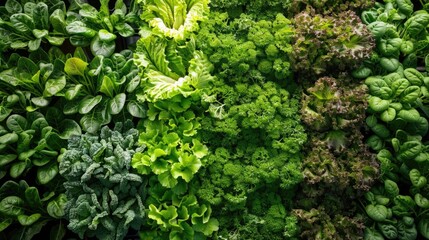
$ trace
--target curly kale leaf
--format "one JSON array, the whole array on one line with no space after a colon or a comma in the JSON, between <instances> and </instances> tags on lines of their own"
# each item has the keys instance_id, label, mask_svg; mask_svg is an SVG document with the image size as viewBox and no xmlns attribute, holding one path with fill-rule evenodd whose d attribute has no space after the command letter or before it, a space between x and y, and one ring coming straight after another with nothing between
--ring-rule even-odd
<instances>
[{"instance_id":1,"label":"curly kale leaf","mask_svg":"<svg viewBox=\"0 0 429 240\"><path fill-rule=\"evenodd\" d=\"M232 75L249 79L264 80L271 78L281 80L286 79L291 76L290 65L288 55L292 50L291 42L294 32L290 21L280 13L269 20L258 20L252 15L241 14L239 18L234 19L230 19L227 13L212 12L208 21L201 24L201 29L197 36L197 45L207 54L217 70L217 76L226 79L230 79Z\"/></svg>"},{"instance_id":2,"label":"curly kale leaf","mask_svg":"<svg viewBox=\"0 0 429 240\"><path fill-rule=\"evenodd\" d=\"M137 152L141 152L142 148L137 147L138 131L134 129L130 120L124 123L116 123L115 128L112 130L107 127L103 127L98 135L87 134L70 138L68 148L60 157L60 174L67 180L64 184L68 201L66 207L66 217L69 222L68 228L83 238L83 236L96 237L100 239L122 239L126 234L129 228L139 229L145 219L145 207L143 203L146 197L146 180L141 176L133 173L131 166L131 158Z\"/></svg>"}]
</instances>

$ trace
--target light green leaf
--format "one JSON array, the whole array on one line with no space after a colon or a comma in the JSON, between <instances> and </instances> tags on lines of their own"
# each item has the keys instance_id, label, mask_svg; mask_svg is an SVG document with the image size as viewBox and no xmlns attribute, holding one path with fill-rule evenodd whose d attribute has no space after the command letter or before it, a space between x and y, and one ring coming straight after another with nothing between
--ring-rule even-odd
<instances>
[{"instance_id":1,"label":"light green leaf","mask_svg":"<svg viewBox=\"0 0 429 240\"><path fill-rule=\"evenodd\" d=\"M369 204L371 205L366 206L365 210L369 217L378 222L384 221L387 217L388 213L388 211L386 207L382 205L375 205Z\"/></svg>"},{"instance_id":2,"label":"light green leaf","mask_svg":"<svg viewBox=\"0 0 429 240\"><path fill-rule=\"evenodd\" d=\"M48 203L47 210L49 215L54 218L61 219L65 214L65 205L67 202L67 198L65 194L60 194L58 197Z\"/></svg>"},{"instance_id":3,"label":"light green leaf","mask_svg":"<svg viewBox=\"0 0 429 240\"><path fill-rule=\"evenodd\" d=\"M409 175L411 182L415 187L420 188L424 187L426 185L427 181L426 177L421 175L420 171L416 169L412 169L409 173Z\"/></svg>"},{"instance_id":4,"label":"light green leaf","mask_svg":"<svg viewBox=\"0 0 429 240\"><path fill-rule=\"evenodd\" d=\"M85 75L85 71L87 67L88 63L80 59L80 58L73 57L66 60L64 71L69 75L76 75L84 77Z\"/></svg>"},{"instance_id":5,"label":"light green leaf","mask_svg":"<svg viewBox=\"0 0 429 240\"><path fill-rule=\"evenodd\" d=\"M23 9L22 8L21 4L18 1L14 0L7 0L5 4L5 7L7 11L10 15L12 15L16 13L21 13Z\"/></svg>"},{"instance_id":6,"label":"light green leaf","mask_svg":"<svg viewBox=\"0 0 429 240\"><path fill-rule=\"evenodd\" d=\"M384 188L386 192L390 198L394 198L395 196L399 195L399 188L397 184L393 181L389 179L386 179L384 182Z\"/></svg>"},{"instance_id":7,"label":"light green leaf","mask_svg":"<svg viewBox=\"0 0 429 240\"><path fill-rule=\"evenodd\" d=\"M110 77L105 75L106 76L103 76L101 88L100 87L100 92L101 92L112 98L113 98L114 94L115 90L116 92L117 87L115 83Z\"/></svg>"},{"instance_id":8,"label":"light green leaf","mask_svg":"<svg viewBox=\"0 0 429 240\"><path fill-rule=\"evenodd\" d=\"M41 215L40 213L36 213L29 216L25 215L20 215L17 217L19 222L22 226L27 226L31 225L36 222L36 221L40 219Z\"/></svg>"},{"instance_id":9,"label":"light green leaf","mask_svg":"<svg viewBox=\"0 0 429 240\"><path fill-rule=\"evenodd\" d=\"M389 107L390 101L381 99L381 98L375 96L371 96L368 101L369 105L370 108L376 112L381 112L387 110Z\"/></svg>"},{"instance_id":10,"label":"light green leaf","mask_svg":"<svg viewBox=\"0 0 429 240\"><path fill-rule=\"evenodd\" d=\"M390 107L388 109L381 113L380 118L381 120L385 122L389 122L394 120L396 116L396 110L394 108Z\"/></svg>"},{"instance_id":11,"label":"light green leaf","mask_svg":"<svg viewBox=\"0 0 429 240\"><path fill-rule=\"evenodd\" d=\"M408 68L404 70L404 74L405 76L409 81L412 85L420 86L423 85L423 81L424 77L420 72L413 68Z\"/></svg>"}]
</instances>

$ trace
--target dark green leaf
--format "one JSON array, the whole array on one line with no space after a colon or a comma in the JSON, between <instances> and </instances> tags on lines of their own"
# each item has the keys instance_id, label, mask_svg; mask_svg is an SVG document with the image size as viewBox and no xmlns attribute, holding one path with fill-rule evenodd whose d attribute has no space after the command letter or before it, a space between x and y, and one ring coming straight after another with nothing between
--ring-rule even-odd
<instances>
[{"instance_id":1,"label":"dark green leaf","mask_svg":"<svg viewBox=\"0 0 429 240\"><path fill-rule=\"evenodd\" d=\"M52 227L50 233L50 240L62 240L64 237L66 233L66 229L64 223L60 222Z\"/></svg>"},{"instance_id":2,"label":"dark green leaf","mask_svg":"<svg viewBox=\"0 0 429 240\"><path fill-rule=\"evenodd\" d=\"M0 213L11 216L16 216L20 215L24 213L23 204L24 206L24 201L20 198L16 196L7 196L9 197L5 197L0 203Z\"/></svg>"},{"instance_id":3,"label":"dark green leaf","mask_svg":"<svg viewBox=\"0 0 429 240\"><path fill-rule=\"evenodd\" d=\"M393 181L389 179L386 179L384 182L384 188L386 192L390 198L394 198L395 196L399 195L399 188L397 184Z\"/></svg>"},{"instance_id":4,"label":"dark green leaf","mask_svg":"<svg viewBox=\"0 0 429 240\"><path fill-rule=\"evenodd\" d=\"M31 32L35 27L32 17L31 17L28 15L23 13L19 13L11 16L10 20L14 27L18 32Z\"/></svg>"},{"instance_id":5,"label":"dark green leaf","mask_svg":"<svg viewBox=\"0 0 429 240\"><path fill-rule=\"evenodd\" d=\"M65 18L65 16L64 12L60 9L56 9L51 15L50 18L50 22L54 30L55 31L59 33L66 34L67 34Z\"/></svg>"},{"instance_id":6,"label":"dark green leaf","mask_svg":"<svg viewBox=\"0 0 429 240\"><path fill-rule=\"evenodd\" d=\"M8 164L17 158L17 155L15 154L8 154L4 155L0 155L0 167L2 167Z\"/></svg>"},{"instance_id":7,"label":"dark green leaf","mask_svg":"<svg viewBox=\"0 0 429 240\"><path fill-rule=\"evenodd\" d=\"M78 123L73 120L68 119L64 119L59 125L58 129L60 133L59 137L60 136L63 139L68 139L73 135L81 135L82 133L81 129Z\"/></svg>"},{"instance_id":8,"label":"dark green leaf","mask_svg":"<svg viewBox=\"0 0 429 240\"><path fill-rule=\"evenodd\" d=\"M58 167L58 163L57 163L54 161L50 163L37 169L37 179L41 184L45 184L49 182L57 175L59 170Z\"/></svg>"},{"instance_id":9,"label":"dark green leaf","mask_svg":"<svg viewBox=\"0 0 429 240\"><path fill-rule=\"evenodd\" d=\"M10 133L8 133L3 135L3 136L0 137L0 144L10 144L14 143L18 141L18 135L14 132Z\"/></svg>"},{"instance_id":10,"label":"dark green leaf","mask_svg":"<svg viewBox=\"0 0 429 240\"><path fill-rule=\"evenodd\" d=\"M23 117L19 115L15 114L13 114L7 119L6 124L8 128L12 131L17 132L15 133L20 133L24 131L28 128L27 124L27 120Z\"/></svg>"},{"instance_id":11,"label":"dark green leaf","mask_svg":"<svg viewBox=\"0 0 429 240\"><path fill-rule=\"evenodd\" d=\"M94 97L89 97L81 101L81 102L79 105L79 113L82 114L86 114L90 112L95 106L101 102L102 98L102 96L100 95L98 95Z\"/></svg>"},{"instance_id":12,"label":"dark green leaf","mask_svg":"<svg viewBox=\"0 0 429 240\"><path fill-rule=\"evenodd\" d=\"M420 34L426 27L429 23L429 14L421 12L421 13L415 15L409 18L404 24L406 31L409 35L410 37L417 38Z\"/></svg>"},{"instance_id":13,"label":"dark green leaf","mask_svg":"<svg viewBox=\"0 0 429 240\"><path fill-rule=\"evenodd\" d=\"M25 198L29 205L36 209L42 206L42 205L39 194L38 189L35 187L30 187L25 190Z\"/></svg>"},{"instance_id":14,"label":"dark green leaf","mask_svg":"<svg viewBox=\"0 0 429 240\"><path fill-rule=\"evenodd\" d=\"M388 239L396 239L398 235L398 233L396 227L390 224L385 224L379 223L377 224L383 235Z\"/></svg>"},{"instance_id":15,"label":"dark green leaf","mask_svg":"<svg viewBox=\"0 0 429 240\"><path fill-rule=\"evenodd\" d=\"M35 25L39 29L44 29L48 30L49 28L49 17L48 6L43 2L38 2L33 10L33 18Z\"/></svg>"},{"instance_id":16,"label":"dark green leaf","mask_svg":"<svg viewBox=\"0 0 429 240\"><path fill-rule=\"evenodd\" d=\"M425 216L425 217L419 220L418 224L418 228L419 232L424 238L429 239L429 217L427 216Z\"/></svg>"},{"instance_id":17,"label":"dark green leaf","mask_svg":"<svg viewBox=\"0 0 429 240\"><path fill-rule=\"evenodd\" d=\"M82 127L83 130L88 132L93 133L97 132L97 130L99 130L102 124L100 118L99 120L94 112L90 113L92 114L88 114L84 116L81 118L80 123Z\"/></svg>"},{"instance_id":18,"label":"dark green leaf","mask_svg":"<svg viewBox=\"0 0 429 240\"><path fill-rule=\"evenodd\" d=\"M51 217L59 219L63 217L65 213L65 210L64 210L66 202L67 202L67 198L65 194L60 194L57 198L49 202L47 208L48 213Z\"/></svg>"},{"instance_id":19,"label":"dark green leaf","mask_svg":"<svg viewBox=\"0 0 429 240\"><path fill-rule=\"evenodd\" d=\"M123 108L125 104L126 99L126 95L125 93L121 93L117 95L114 98L110 99L109 104L109 110L110 114L114 115L119 113Z\"/></svg>"}]
</instances>

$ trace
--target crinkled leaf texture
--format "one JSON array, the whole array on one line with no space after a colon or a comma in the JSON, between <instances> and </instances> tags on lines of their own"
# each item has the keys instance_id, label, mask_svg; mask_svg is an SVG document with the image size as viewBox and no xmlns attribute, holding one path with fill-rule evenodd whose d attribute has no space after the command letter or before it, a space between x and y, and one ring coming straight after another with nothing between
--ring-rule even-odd
<instances>
[{"instance_id":1,"label":"crinkled leaf texture","mask_svg":"<svg viewBox=\"0 0 429 240\"><path fill-rule=\"evenodd\" d=\"M60 174L67 180L64 184L68 201L66 207L66 217L69 222L68 228L83 238L85 236L116 240L123 239L129 228L139 229L145 219L145 215L143 201L146 197L146 180L141 176L134 173L130 167L132 155L137 152L141 152L142 148L135 145L138 138L138 132L130 121L117 123L112 131L105 125L97 135L86 134L79 136L70 137L68 148L60 157Z\"/></svg>"},{"instance_id":2,"label":"crinkled leaf texture","mask_svg":"<svg viewBox=\"0 0 429 240\"><path fill-rule=\"evenodd\" d=\"M172 38L177 41L184 40L188 38L191 33L196 31L200 28L197 23L205 19L209 12L209 0L139 0L143 6L143 12L141 16L142 19L148 22L153 31L165 37Z\"/></svg>"},{"instance_id":3,"label":"crinkled leaf texture","mask_svg":"<svg viewBox=\"0 0 429 240\"><path fill-rule=\"evenodd\" d=\"M180 94L187 97L208 87L209 82L213 81L213 77L209 74L213 67L202 51L195 50L195 46L192 41L182 46L176 46L170 41L151 35L139 40L134 62L143 72L143 86L147 99L153 102L161 100L168 99Z\"/></svg>"}]
</instances>

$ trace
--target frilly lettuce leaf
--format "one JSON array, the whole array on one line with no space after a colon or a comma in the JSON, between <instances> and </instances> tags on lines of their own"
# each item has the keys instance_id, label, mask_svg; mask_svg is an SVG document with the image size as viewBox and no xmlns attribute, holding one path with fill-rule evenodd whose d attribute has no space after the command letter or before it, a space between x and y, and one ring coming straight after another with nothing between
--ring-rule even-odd
<instances>
[{"instance_id":1,"label":"frilly lettuce leaf","mask_svg":"<svg viewBox=\"0 0 429 240\"><path fill-rule=\"evenodd\" d=\"M209 11L209 0L139 0L140 3L143 3L143 13L140 17L144 20L147 21L155 33L160 34L166 37L172 38L177 41L184 40L188 38L191 33L199 29L198 22L204 20Z\"/></svg>"},{"instance_id":2,"label":"frilly lettuce leaf","mask_svg":"<svg viewBox=\"0 0 429 240\"><path fill-rule=\"evenodd\" d=\"M165 39L150 35L139 40L137 51L135 55L135 62L143 71L143 86L147 95L147 100L154 102L161 100L168 99L180 94L187 97L201 89L206 88L213 78L209 72L214 68L202 51L195 50L195 46L192 42L184 45L179 46L173 45Z\"/></svg>"}]
</instances>

